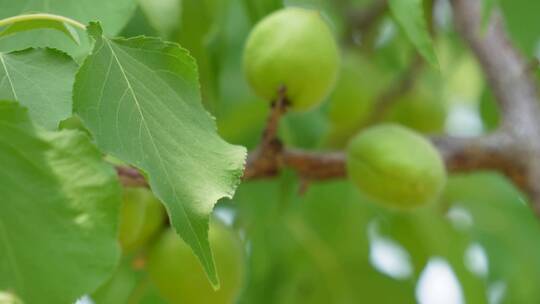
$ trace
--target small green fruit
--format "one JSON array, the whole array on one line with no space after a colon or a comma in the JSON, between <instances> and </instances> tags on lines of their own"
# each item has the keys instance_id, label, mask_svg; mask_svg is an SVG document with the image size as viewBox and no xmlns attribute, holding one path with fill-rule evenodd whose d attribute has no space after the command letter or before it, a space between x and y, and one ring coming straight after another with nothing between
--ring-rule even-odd
<instances>
[{"instance_id":1,"label":"small green fruit","mask_svg":"<svg viewBox=\"0 0 540 304\"><path fill-rule=\"evenodd\" d=\"M330 123L327 135L324 139L324 144L328 147L341 149L346 146L349 139L356 134L372 113L374 104L382 89L386 88L394 77L394 73L388 73L373 63L373 59L366 56L360 53L356 50L348 50L342 55L341 68L338 80L334 90L329 99L328 116Z\"/></svg>"},{"instance_id":2,"label":"small green fruit","mask_svg":"<svg viewBox=\"0 0 540 304\"><path fill-rule=\"evenodd\" d=\"M286 90L286 94L294 110L305 110L316 106L328 95L334 84L337 76L339 63L339 51L332 33L327 24L318 11L301 8L290 7L276 12L266 17L256 25L248 38L244 54L244 71L250 84L256 92L261 97L269 101L274 100L283 85Z\"/></svg>"},{"instance_id":3,"label":"small green fruit","mask_svg":"<svg viewBox=\"0 0 540 304\"><path fill-rule=\"evenodd\" d=\"M362 132L352 139L347 149L347 167L348 173L353 182L365 193L385 205L405 209L425 204L436 200L445 185L446 175L444 164L438 152L428 140L410 130L400 126L391 124L385 124L373 127Z\"/></svg>"},{"instance_id":4,"label":"small green fruit","mask_svg":"<svg viewBox=\"0 0 540 304\"><path fill-rule=\"evenodd\" d=\"M148 271L153 282L163 297L172 303L197 303L230 304L234 303L243 284L244 266L244 252L240 241L233 230L218 221L214 220L210 222L209 241L211 245L221 285L220 289L214 292L202 267L190 248L180 238L171 228L165 231L150 252L148 258Z\"/></svg>"},{"instance_id":5,"label":"small green fruit","mask_svg":"<svg viewBox=\"0 0 540 304\"><path fill-rule=\"evenodd\" d=\"M395 122L419 132L429 134L440 133L444 130L447 113L445 106L442 102L415 94L415 95L406 96L399 100L390 110L387 116L387 120L391 122Z\"/></svg>"},{"instance_id":6,"label":"small green fruit","mask_svg":"<svg viewBox=\"0 0 540 304\"><path fill-rule=\"evenodd\" d=\"M161 204L148 189L140 188L125 188L123 195L123 202L121 212L119 239L121 246L125 253L133 251L137 249L148 241L160 228L163 225L165 213Z\"/></svg>"}]
</instances>

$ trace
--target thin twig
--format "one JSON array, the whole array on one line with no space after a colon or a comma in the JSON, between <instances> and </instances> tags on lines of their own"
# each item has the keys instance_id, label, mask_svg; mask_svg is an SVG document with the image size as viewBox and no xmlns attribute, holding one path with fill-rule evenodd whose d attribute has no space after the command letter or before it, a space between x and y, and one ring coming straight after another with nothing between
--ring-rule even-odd
<instances>
[{"instance_id":1,"label":"thin twig","mask_svg":"<svg viewBox=\"0 0 540 304\"><path fill-rule=\"evenodd\" d=\"M264 129L261 141L261 145L264 146L271 145L273 141L277 138L277 134L279 126L279 122L281 118L286 112L288 106L288 102L286 96L286 89L283 85L278 91L278 96L271 106L271 111L267 121L265 129Z\"/></svg>"},{"instance_id":2,"label":"thin twig","mask_svg":"<svg viewBox=\"0 0 540 304\"><path fill-rule=\"evenodd\" d=\"M288 101L286 95L286 87L281 87L278 92L278 95L276 99L272 104L271 110L261 140L259 147L248 156L247 163L243 178L248 179L263 172L266 174L276 174L279 170L280 157L282 150L282 143L278 140L277 135L280 119L286 112L288 105Z\"/></svg>"},{"instance_id":3,"label":"thin twig","mask_svg":"<svg viewBox=\"0 0 540 304\"><path fill-rule=\"evenodd\" d=\"M377 98L375 102L375 107L370 116L366 121L366 125L370 125L382 120L388 109L398 102L400 97L408 93L413 88L417 78L421 71L424 62L420 54L416 53L415 54L409 66L402 75L397 78L389 87L389 88L381 93Z\"/></svg>"},{"instance_id":4,"label":"thin twig","mask_svg":"<svg viewBox=\"0 0 540 304\"><path fill-rule=\"evenodd\" d=\"M451 3L455 18L455 23L458 30L475 55L481 66L501 109L503 118L500 132L506 134L512 143L507 146L507 153L512 154L514 162L517 166L526 168L526 189L532 199L533 207L540 217L540 169L540 100L534 78L531 74L527 61L512 44L505 29L503 17L499 11L493 12L486 32L481 32L481 0L452 0Z\"/></svg>"}]
</instances>

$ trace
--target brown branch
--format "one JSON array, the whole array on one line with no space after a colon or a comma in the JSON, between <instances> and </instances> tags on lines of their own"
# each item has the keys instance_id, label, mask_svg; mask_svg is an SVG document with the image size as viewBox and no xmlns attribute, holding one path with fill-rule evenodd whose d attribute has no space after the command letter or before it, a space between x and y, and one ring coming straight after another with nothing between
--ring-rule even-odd
<instances>
[{"instance_id":1,"label":"brown branch","mask_svg":"<svg viewBox=\"0 0 540 304\"><path fill-rule=\"evenodd\" d=\"M509 154L507 145L512 143L497 133L489 136L470 139L449 137L433 138L433 142L440 152L444 159L449 172L464 172L482 169L498 170L508 176L519 186L526 188L526 179L524 168L516 165L515 156ZM304 180L326 180L346 177L346 155L342 152L313 152L302 150L284 148L270 158L260 155L268 155L255 151L251 153L245 171L244 179L248 180L274 177L285 167L294 170ZM118 172L124 185L131 186L146 186L144 180L135 169L119 167ZM264 165L259 164L264 160Z\"/></svg>"},{"instance_id":2,"label":"brown branch","mask_svg":"<svg viewBox=\"0 0 540 304\"><path fill-rule=\"evenodd\" d=\"M259 147L248 156L246 167L244 174L244 179L248 179L258 175L259 174L277 174L279 167L281 153L283 148L281 142L277 139L277 135L280 119L285 113L287 109L288 103L286 96L286 87L281 87L278 93L278 96L272 104L271 110L262 137Z\"/></svg>"},{"instance_id":3,"label":"brown branch","mask_svg":"<svg viewBox=\"0 0 540 304\"><path fill-rule=\"evenodd\" d=\"M515 156L511 152L510 146L512 142L504 133L494 133L489 135L475 138L462 138L447 136L431 139L442 155L446 165L448 172L453 173L468 172L482 170L495 170L504 174L523 190L527 190L526 173L525 167L516 162Z\"/></svg>"},{"instance_id":4,"label":"brown branch","mask_svg":"<svg viewBox=\"0 0 540 304\"><path fill-rule=\"evenodd\" d=\"M540 215L540 185L538 181L540 177L540 100L535 82L527 62L512 44L505 29L503 18L500 12L493 13L487 29L484 34L481 29L481 0L452 0L451 3L455 18L456 27L473 52L480 64L502 111L503 117L500 133L505 135L510 144L506 146L508 154L513 155L513 162L519 167L525 168L525 188L531 197L535 211Z\"/></svg>"},{"instance_id":5,"label":"brown branch","mask_svg":"<svg viewBox=\"0 0 540 304\"><path fill-rule=\"evenodd\" d=\"M527 187L524 167L515 163L515 156L508 152L509 140L499 133L484 137L474 138L464 138L448 137L434 138L432 141L443 157L447 168L449 172L465 172L484 169L489 170L498 170L507 176L523 189ZM292 149L283 149L279 162L273 163L274 170L260 172L246 168L254 173L250 175L249 179L274 177L283 167L293 169L301 178L313 180L324 180L346 177L346 155L342 152L314 152Z\"/></svg>"},{"instance_id":6,"label":"brown branch","mask_svg":"<svg viewBox=\"0 0 540 304\"><path fill-rule=\"evenodd\" d=\"M452 6L454 11L456 27L473 51L483 70L498 102L501 109L504 114L503 121L504 126L512 129L516 128L516 123L522 128L528 129L536 125L537 115L539 111L537 89L530 74L527 61L522 56L512 45L504 27L502 16L499 12L494 12L485 34L481 29L481 1L475 0L452 0Z\"/></svg>"}]
</instances>

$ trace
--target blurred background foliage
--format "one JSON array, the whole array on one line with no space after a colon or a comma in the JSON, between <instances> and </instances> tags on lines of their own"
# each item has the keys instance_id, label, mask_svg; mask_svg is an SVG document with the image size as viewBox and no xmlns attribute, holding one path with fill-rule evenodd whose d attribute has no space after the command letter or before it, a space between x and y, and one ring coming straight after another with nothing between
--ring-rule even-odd
<instances>
[{"instance_id":1,"label":"blurred background foliage","mask_svg":"<svg viewBox=\"0 0 540 304\"><path fill-rule=\"evenodd\" d=\"M245 255L242 284L238 289L237 303L540 303L540 225L527 205L525 197L505 177L493 172L480 172L451 176L443 196L437 204L406 213L386 210L367 199L347 180L307 184L290 172L285 172L277 179L243 182L233 200L223 200L216 209L216 216L233 228L242 239ZM253 148L257 145L268 111L268 103L256 97L247 85L242 72L242 51L247 35L258 20L283 6L298 5L320 9L330 23L342 50L341 74L335 90L322 106L307 113L288 113L280 125L280 137L287 146L323 150L343 149L352 135L373 122L373 112L381 95L419 60L417 52L388 11L369 27L359 31L353 27L355 13L373 4L372 0L140 0L137 8L120 35L127 37L140 35L157 36L179 43L190 51L198 63L205 106L216 118L220 134L230 142ZM395 98L377 120L400 123L427 135L446 133L459 136L470 136L484 133L497 127L499 119L498 109L477 63L454 31L448 1L425 1L427 8L433 6L434 17L427 16L426 21L431 30L439 67L422 62L417 67L410 88ZM145 269L148 262L144 257L159 238L160 232L155 232L145 246L127 252L117 272L92 298L96 303L165 303ZM500 7L507 19L512 37L529 58L540 57L540 2L524 0L485 0L485 14L489 15L492 7ZM220 278L226 285L229 278L223 273Z\"/></svg>"}]
</instances>

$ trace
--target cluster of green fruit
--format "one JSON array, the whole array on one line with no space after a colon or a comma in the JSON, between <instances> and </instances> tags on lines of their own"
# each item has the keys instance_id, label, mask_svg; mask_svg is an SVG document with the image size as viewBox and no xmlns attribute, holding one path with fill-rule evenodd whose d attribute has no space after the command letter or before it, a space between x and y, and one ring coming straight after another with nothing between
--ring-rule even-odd
<instances>
[{"instance_id":1,"label":"cluster of green fruit","mask_svg":"<svg viewBox=\"0 0 540 304\"><path fill-rule=\"evenodd\" d=\"M222 285L218 292L212 289L202 268L190 249L171 228L165 226L165 213L162 205L149 190L126 188L124 194L119 239L124 254L129 255L144 248L146 252L148 274L163 298L173 303L233 303L239 292L243 282L243 247L233 230L216 220L211 221L209 235ZM340 62L340 52L330 29L318 11L300 8L286 8L270 15L257 24L247 41L244 57L244 68L249 82L258 95L267 100L274 100L281 89L286 87L286 94L292 110L302 111L310 109L321 103L332 91L338 78ZM362 131L350 139L347 150L347 168L350 179L365 193L385 205L404 209L435 201L446 182L446 174L443 162L437 150L424 137L405 127L395 124L381 124ZM359 112L369 112L369 105L353 103L365 99L362 95L339 94L339 90L334 94L337 99L346 100L330 113L350 129L354 129ZM345 71L339 86L354 92L354 79L349 79L357 72ZM422 113L413 102L403 102L407 112ZM417 121L407 123L407 119L398 116L395 120L405 125L414 125ZM421 130L426 126L421 124L416 128Z\"/></svg>"},{"instance_id":2,"label":"cluster of green fruit","mask_svg":"<svg viewBox=\"0 0 540 304\"><path fill-rule=\"evenodd\" d=\"M238 296L243 283L244 270L243 247L235 231L228 227L217 219L213 218L210 223L209 232L209 239L213 252L218 272L221 279L221 288L217 291L212 288L202 267L190 248L171 227L167 227L165 211L163 206L150 190L143 188L125 188L123 196L119 232L119 241L124 257L144 255L146 262L144 266L152 283L158 291L159 295L169 303L216 303L228 304L233 303ZM111 288L107 285L102 288Z\"/></svg>"},{"instance_id":3,"label":"cluster of green fruit","mask_svg":"<svg viewBox=\"0 0 540 304\"><path fill-rule=\"evenodd\" d=\"M387 123L375 126L362 131L350 139L347 150L347 168L350 179L366 194L385 205L402 209L425 204L436 200L446 181L446 171L440 155L428 140L405 126L427 132L441 129L444 118L444 110L440 104L407 100L399 103L389 114L389 120L400 124ZM332 33L324 19L318 11L291 7L273 13L257 24L248 38L244 55L244 71L251 86L260 97L270 101L276 98L279 91L284 88L292 110L301 111L315 107L330 94L338 78L340 62L340 52ZM361 93L356 95L338 94L337 98L347 99L340 108L333 108L334 120L338 122L342 119L346 129L356 131L355 119L361 120L364 113L370 110L370 105L354 103L364 99ZM355 72L349 72L340 82L340 86L355 93L355 80L348 76L355 76Z\"/></svg>"}]
</instances>

